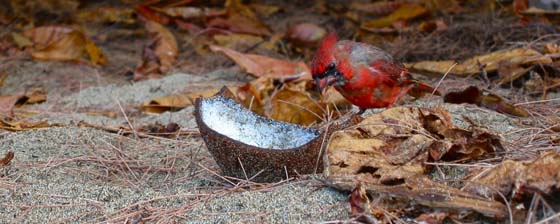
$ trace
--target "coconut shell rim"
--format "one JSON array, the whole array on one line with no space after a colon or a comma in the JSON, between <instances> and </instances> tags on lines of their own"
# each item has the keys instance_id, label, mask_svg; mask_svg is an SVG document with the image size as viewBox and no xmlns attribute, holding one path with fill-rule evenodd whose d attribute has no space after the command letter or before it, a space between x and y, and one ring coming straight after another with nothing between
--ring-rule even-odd
<instances>
[{"instance_id":1,"label":"coconut shell rim","mask_svg":"<svg viewBox=\"0 0 560 224\"><path fill-rule=\"evenodd\" d=\"M316 140L324 135L324 131L306 127L300 125L287 122L279 121L266 117L259 115L248 109L243 106L242 107L249 112L255 116L268 120L275 123L285 123L297 126L302 129L310 129L314 130L318 132L317 136L306 143L297 147L282 149L278 149L264 148L247 144L220 133L206 125L202 118L201 108L201 104L203 100L209 99L213 99L218 97L222 97L232 99L235 103L240 104L233 98L235 97L231 91L225 86L221 88L219 92L210 97L202 98L204 97L199 97L195 99L195 116L198 126L200 132L202 133L201 129L202 129L201 125L203 125L205 129L210 131L217 137L221 138L225 138L244 148L274 153L284 153L300 151L308 149Z\"/></svg>"}]
</instances>

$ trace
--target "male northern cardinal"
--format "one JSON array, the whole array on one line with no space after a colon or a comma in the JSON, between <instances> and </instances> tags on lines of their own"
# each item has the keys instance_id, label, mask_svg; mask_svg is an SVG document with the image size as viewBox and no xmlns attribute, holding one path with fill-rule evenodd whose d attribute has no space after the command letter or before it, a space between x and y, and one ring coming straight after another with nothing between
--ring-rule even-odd
<instances>
[{"instance_id":1,"label":"male northern cardinal","mask_svg":"<svg viewBox=\"0 0 560 224\"><path fill-rule=\"evenodd\" d=\"M313 59L311 67L312 75L321 93L324 88L332 85L339 92L350 102L360 108L360 113L370 108L377 108L390 106L413 87L418 90L424 92L432 92L434 89L428 85L416 82L411 76L402 63L393 59L391 55L384 51L378 48L368 44L346 40L338 41L335 33L333 32L324 37Z\"/></svg>"}]
</instances>

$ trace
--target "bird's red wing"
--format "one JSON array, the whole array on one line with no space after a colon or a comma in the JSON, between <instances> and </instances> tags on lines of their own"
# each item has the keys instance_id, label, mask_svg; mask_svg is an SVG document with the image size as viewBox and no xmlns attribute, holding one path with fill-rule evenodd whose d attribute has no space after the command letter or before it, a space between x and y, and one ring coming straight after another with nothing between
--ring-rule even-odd
<instances>
[{"instance_id":1,"label":"bird's red wing","mask_svg":"<svg viewBox=\"0 0 560 224\"><path fill-rule=\"evenodd\" d=\"M386 84L390 86L407 84L407 82L411 80L407 70L405 68L400 62L392 60L377 60L370 64L373 69L378 71L379 75L383 75L385 79L383 79Z\"/></svg>"}]
</instances>

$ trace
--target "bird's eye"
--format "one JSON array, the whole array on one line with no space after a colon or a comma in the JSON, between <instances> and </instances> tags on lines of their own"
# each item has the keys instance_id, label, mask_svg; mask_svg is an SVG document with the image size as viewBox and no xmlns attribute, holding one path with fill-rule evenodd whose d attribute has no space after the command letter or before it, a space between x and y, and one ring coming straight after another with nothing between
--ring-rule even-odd
<instances>
[{"instance_id":1,"label":"bird's eye","mask_svg":"<svg viewBox=\"0 0 560 224\"><path fill-rule=\"evenodd\" d=\"M330 63L328 66L328 70L332 70L335 69L335 64L334 63Z\"/></svg>"}]
</instances>

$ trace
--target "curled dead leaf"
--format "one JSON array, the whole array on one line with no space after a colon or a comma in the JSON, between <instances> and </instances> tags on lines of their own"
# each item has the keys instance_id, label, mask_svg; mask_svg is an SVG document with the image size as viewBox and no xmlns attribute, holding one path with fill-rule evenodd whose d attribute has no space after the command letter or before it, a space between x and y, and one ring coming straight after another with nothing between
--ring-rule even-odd
<instances>
[{"instance_id":1,"label":"curled dead leaf","mask_svg":"<svg viewBox=\"0 0 560 224\"><path fill-rule=\"evenodd\" d=\"M549 64L553 62L549 55L544 55L536 51L531 49L517 48L517 49L497 51L492 53L473 57L462 62L453 67L456 62L454 61L425 61L406 64L407 68L415 72L429 74L443 75L450 69L449 75L465 76L479 74L482 70L488 73L497 71L500 65L520 65L527 66L537 64Z\"/></svg>"},{"instance_id":2,"label":"curled dead leaf","mask_svg":"<svg viewBox=\"0 0 560 224\"><path fill-rule=\"evenodd\" d=\"M134 73L134 80L136 81L144 79L152 75L159 75L167 73L173 66L177 58L179 51L177 42L173 34L161 24L148 20L145 24L146 30L153 35L153 41L144 48L142 56L142 61L136 69Z\"/></svg>"},{"instance_id":3,"label":"curled dead leaf","mask_svg":"<svg viewBox=\"0 0 560 224\"><path fill-rule=\"evenodd\" d=\"M213 27L216 28L225 29L235 33L239 33L250 34L254 35L267 36L272 35L268 27L259 21L255 19L250 18L237 14L233 14L225 18L219 17L210 20L205 24L209 27Z\"/></svg>"},{"instance_id":4,"label":"curled dead leaf","mask_svg":"<svg viewBox=\"0 0 560 224\"><path fill-rule=\"evenodd\" d=\"M556 152L548 152L541 155L537 158L531 161L519 161L507 160L488 171L484 171L482 175L477 175L469 180L468 185L464 188L471 192L486 196L491 196L499 198L499 194L506 195L513 193L520 195L527 195L535 192L553 195L560 195L560 154Z\"/></svg>"},{"instance_id":5,"label":"curled dead leaf","mask_svg":"<svg viewBox=\"0 0 560 224\"><path fill-rule=\"evenodd\" d=\"M248 73L260 78L264 76L275 78L298 75L303 79L311 79L310 70L306 64L302 62L294 62L272 58L265 56L253 54L244 54L234 50L214 45L210 45L210 49L215 52L221 52L234 61Z\"/></svg>"},{"instance_id":6,"label":"curled dead leaf","mask_svg":"<svg viewBox=\"0 0 560 224\"><path fill-rule=\"evenodd\" d=\"M470 130L461 129L453 126L449 113L441 109L437 110L409 107L394 107L370 116L347 128L333 133L328 142L324 159L325 163L325 173L335 186L344 189L349 190L355 181L361 182L368 193L404 201L405 206L417 203L430 207L455 211L464 209L478 212L491 217L505 217L505 206L501 203L472 194L463 192L458 189L433 181L425 175L428 168L425 164L428 160L436 161L442 159L456 160L469 159L477 159L503 148L498 137L479 127L474 127Z\"/></svg>"},{"instance_id":7,"label":"curled dead leaf","mask_svg":"<svg viewBox=\"0 0 560 224\"><path fill-rule=\"evenodd\" d=\"M147 20L155 22L161 24L168 24L171 20L170 18L162 14L155 11L152 7L146 5L142 5L140 4L136 6L136 12L143 18Z\"/></svg>"},{"instance_id":8,"label":"curled dead leaf","mask_svg":"<svg viewBox=\"0 0 560 224\"><path fill-rule=\"evenodd\" d=\"M222 9L215 8L193 7L168 7L164 8L153 8L154 11L160 12L166 15L171 17L175 17L186 20L190 19L199 18L208 18L226 15L226 10Z\"/></svg>"},{"instance_id":9,"label":"curled dead leaf","mask_svg":"<svg viewBox=\"0 0 560 224\"><path fill-rule=\"evenodd\" d=\"M327 31L323 28L312 23L300 23L289 27L286 33L286 38L291 42L297 46L302 47L313 47L317 46L320 40L326 35Z\"/></svg>"},{"instance_id":10,"label":"curled dead leaf","mask_svg":"<svg viewBox=\"0 0 560 224\"><path fill-rule=\"evenodd\" d=\"M2 117L0 121L0 129L2 129L10 131L22 131L35 129L42 128L50 127L63 126L60 124L52 124L47 121L30 122L16 121L11 120L4 117Z\"/></svg>"},{"instance_id":11,"label":"curled dead leaf","mask_svg":"<svg viewBox=\"0 0 560 224\"><path fill-rule=\"evenodd\" d=\"M0 158L0 167L9 165L12 160L14 157L14 153L10 151L9 150L1 160Z\"/></svg>"},{"instance_id":12,"label":"curled dead leaf","mask_svg":"<svg viewBox=\"0 0 560 224\"><path fill-rule=\"evenodd\" d=\"M526 117L530 114L524 109L518 106L513 105L497 95L480 90L477 86L471 86L462 91L456 92L451 92L447 93L444 97L444 102L458 104L464 103L468 103L473 104L502 113L505 113L521 117Z\"/></svg>"},{"instance_id":13,"label":"curled dead leaf","mask_svg":"<svg viewBox=\"0 0 560 224\"><path fill-rule=\"evenodd\" d=\"M175 111L184 108L188 106L194 105L195 99L201 97L209 97L219 92L219 89L210 89L199 92L180 94L176 94L152 99L143 103L140 108L144 111L154 113L162 113L166 111Z\"/></svg>"},{"instance_id":14,"label":"curled dead leaf","mask_svg":"<svg viewBox=\"0 0 560 224\"><path fill-rule=\"evenodd\" d=\"M388 15L384 17L375 19L365 22L360 27L365 30L382 28L391 26L397 22L407 21L424 16L429 14L428 10L422 6L414 4L403 4L398 7L395 11Z\"/></svg>"},{"instance_id":15,"label":"curled dead leaf","mask_svg":"<svg viewBox=\"0 0 560 224\"><path fill-rule=\"evenodd\" d=\"M25 93L14 95L0 96L0 115L9 116L11 115L12 110L15 106L19 106L25 104L29 104L40 103L46 101L47 96L43 89L37 88L39 89L34 89Z\"/></svg>"},{"instance_id":16,"label":"curled dead leaf","mask_svg":"<svg viewBox=\"0 0 560 224\"><path fill-rule=\"evenodd\" d=\"M31 53L32 57L37 60L77 61L79 61L83 56L87 56L93 64L99 64L101 65L106 63L105 57L101 50L96 46L94 42L83 34L83 32L68 27L50 26L45 26L28 30L23 33L23 35L31 39L34 44L34 49Z\"/></svg>"}]
</instances>

